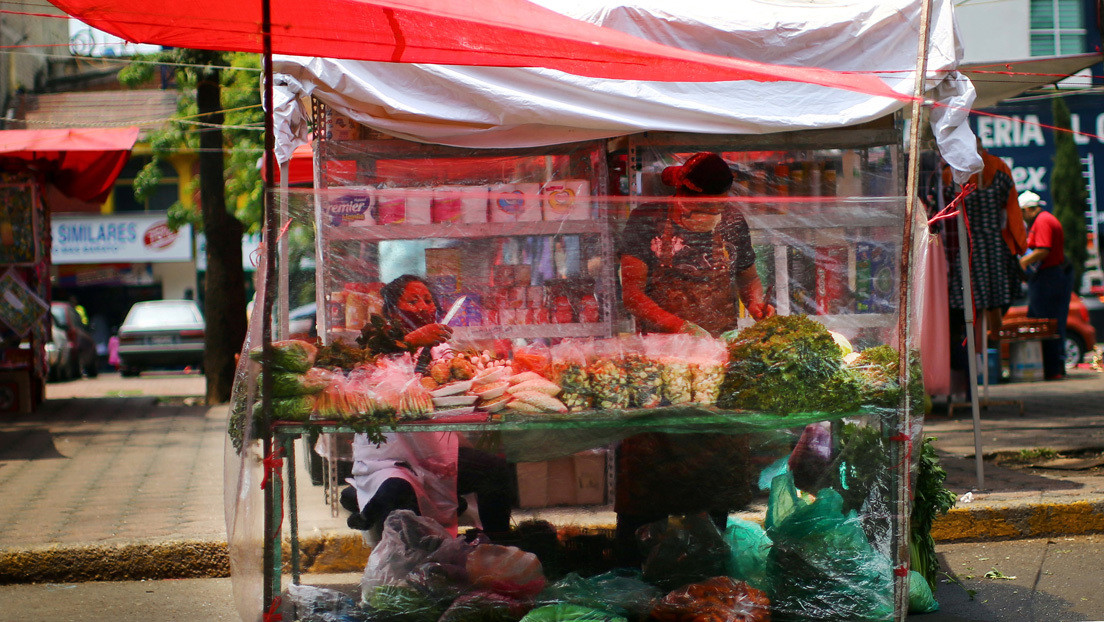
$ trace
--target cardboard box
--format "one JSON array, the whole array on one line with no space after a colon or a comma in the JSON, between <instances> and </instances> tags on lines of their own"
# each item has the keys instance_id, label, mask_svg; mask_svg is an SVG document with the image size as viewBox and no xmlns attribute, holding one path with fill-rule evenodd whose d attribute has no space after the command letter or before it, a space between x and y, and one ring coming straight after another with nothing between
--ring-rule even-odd
<instances>
[{"instance_id":1,"label":"cardboard box","mask_svg":"<svg viewBox=\"0 0 1104 622\"><path fill-rule=\"evenodd\" d=\"M596 449L553 460L541 462L524 462L516 464L519 493L519 506L523 508L535 508L556 506L597 505L606 503L606 449Z\"/></svg>"}]
</instances>

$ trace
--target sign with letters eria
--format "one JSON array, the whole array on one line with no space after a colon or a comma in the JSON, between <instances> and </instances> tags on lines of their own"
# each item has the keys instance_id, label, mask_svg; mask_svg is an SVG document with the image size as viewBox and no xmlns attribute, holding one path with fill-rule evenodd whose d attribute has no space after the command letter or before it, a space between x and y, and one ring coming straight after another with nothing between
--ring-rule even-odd
<instances>
[{"instance_id":1,"label":"sign with letters eria","mask_svg":"<svg viewBox=\"0 0 1104 622\"><path fill-rule=\"evenodd\" d=\"M192 230L189 224L174 232L169 228L165 214L138 213L133 215L119 214L79 217L55 217L52 221L52 238L51 259L54 264L68 264L130 262L172 262L191 261L193 257Z\"/></svg>"}]
</instances>

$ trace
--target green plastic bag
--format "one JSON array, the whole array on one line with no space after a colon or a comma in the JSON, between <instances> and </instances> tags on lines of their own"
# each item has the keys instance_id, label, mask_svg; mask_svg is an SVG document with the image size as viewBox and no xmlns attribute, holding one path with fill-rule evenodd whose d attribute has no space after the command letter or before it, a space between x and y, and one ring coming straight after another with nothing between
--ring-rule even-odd
<instances>
[{"instance_id":1,"label":"green plastic bag","mask_svg":"<svg viewBox=\"0 0 1104 622\"><path fill-rule=\"evenodd\" d=\"M931 589L923 575L916 571L910 571L909 576L909 614L920 614L938 611L939 605L935 599Z\"/></svg>"},{"instance_id":2,"label":"green plastic bag","mask_svg":"<svg viewBox=\"0 0 1104 622\"><path fill-rule=\"evenodd\" d=\"M850 622L882 622L894 619L892 567L890 560L871 545L856 512L843 513L843 498L833 489L822 489L813 503L795 509L766 531L773 541L768 558L767 569L771 584L772 620L779 622L790 620L808 620Z\"/></svg>"},{"instance_id":3,"label":"green plastic bag","mask_svg":"<svg viewBox=\"0 0 1104 622\"><path fill-rule=\"evenodd\" d=\"M766 570L771 541L762 527L755 523L730 516L725 533L725 540L731 549L725 571L729 577L744 581L753 587L766 591L769 586Z\"/></svg>"},{"instance_id":4,"label":"green plastic bag","mask_svg":"<svg viewBox=\"0 0 1104 622\"><path fill-rule=\"evenodd\" d=\"M546 588L536 600L539 605L571 604L600 609L626 618L637 619L645 617L650 610L652 601L663 596L659 589L643 581L641 572L628 569L620 569L590 577L585 577L573 572Z\"/></svg>"},{"instance_id":5,"label":"green plastic bag","mask_svg":"<svg viewBox=\"0 0 1104 622\"><path fill-rule=\"evenodd\" d=\"M519 622L628 622L626 618L604 611L584 606L564 603L541 607L531 611Z\"/></svg>"}]
</instances>

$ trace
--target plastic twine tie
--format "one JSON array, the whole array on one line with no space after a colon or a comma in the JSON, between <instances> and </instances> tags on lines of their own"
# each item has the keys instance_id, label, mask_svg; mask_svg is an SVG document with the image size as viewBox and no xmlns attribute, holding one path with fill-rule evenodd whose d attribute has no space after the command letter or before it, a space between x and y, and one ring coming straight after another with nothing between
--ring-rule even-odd
<instances>
[{"instance_id":1,"label":"plastic twine tie","mask_svg":"<svg viewBox=\"0 0 1104 622\"><path fill-rule=\"evenodd\" d=\"M899 577L903 577L908 576L910 570L908 563L902 563L895 567L893 572L895 576Z\"/></svg>"},{"instance_id":2,"label":"plastic twine tie","mask_svg":"<svg viewBox=\"0 0 1104 622\"><path fill-rule=\"evenodd\" d=\"M282 604L282 598L278 595L273 597L273 599L268 610L262 614L262 622L283 622L283 617L279 610Z\"/></svg>"},{"instance_id":3,"label":"plastic twine tie","mask_svg":"<svg viewBox=\"0 0 1104 622\"><path fill-rule=\"evenodd\" d=\"M952 218L956 216L961 204L966 196L973 192L976 188L976 184L972 183L967 183L953 200L940 210L928 220L928 225L930 226L941 220Z\"/></svg>"},{"instance_id":4,"label":"plastic twine tie","mask_svg":"<svg viewBox=\"0 0 1104 622\"><path fill-rule=\"evenodd\" d=\"M899 467L903 464L910 463L913 446L911 437L907 434L902 432L888 438L891 441L906 443L906 452L904 458L895 466Z\"/></svg>"}]
</instances>

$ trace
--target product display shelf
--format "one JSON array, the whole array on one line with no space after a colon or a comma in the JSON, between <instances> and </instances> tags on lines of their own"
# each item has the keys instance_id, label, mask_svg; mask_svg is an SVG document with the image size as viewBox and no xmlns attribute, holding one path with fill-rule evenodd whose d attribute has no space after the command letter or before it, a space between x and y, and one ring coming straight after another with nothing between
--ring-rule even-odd
<instances>
[{"instance_id":1,"label":"product display shelf","mask_svg":"<svg viewBox=\"0 0 1104 622\"><path fill-rule=\"evenodd\" d=\"M305 422L275 421L271 424L272 447L281 449L285 457L283 482L279 476L270 479L274 487L272 515L287 518L292 583L299 584L301 576L294 440L311 432L326 433L355 433L374 428L387 432L459 432L474 433L531 432L591 432L587 443L596 447L629 435L651 431L687 433L719 432L737 434L757 432L762 433L805 426L811 423L879 414L880 408L862 407L855 411L835 413L811 412L780 414L749 411L731 411L691 404L646 409L581 411L576 413L535 415L508 413L484 422L451 422L428 419L379 424L370 422L319 420ZM274 547L273 563L266 574L271 578L273 594L283 593L281 546ZM283 540L284 521L280 520L271 536L278 543ZM577 445L566 445L564 456L579 450ZM286 484L287 502L285 508L283 488Z\"/></svg>"},{"instance_id":2,"label":"product display shelf","mask_svg":"<svg viewBox=\"0 0 1104 622\"><path fill-rule=\"evenodd\" d=\"M453 341L458 342L523 338L529 339L548 338L608 337L612 331L612 323L603 321L592 323L555 323L454 327L453 332ZM360 331L345 329L333 329L329 333L330 338L352 343L360 335Z\"/></svg>"},{"instance_id":3,"label":"product display shelf","mask_svg":"<svg viewBox=\"0 0 1104 622\"><path fill-rule=\"evenodd\" d=\"M325 228L325 236L330 241L344 240L370 242L391 240L510 237L595 234L604 233L605 223L593 220L564 220L554 221L475 223L397 224L354 226L333 226Z\"/></svg>"}]
</instances>

